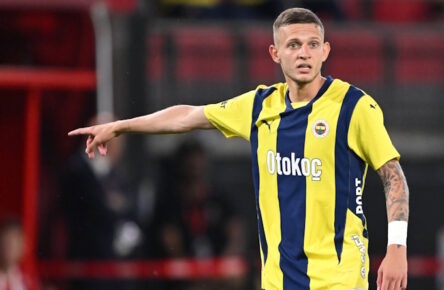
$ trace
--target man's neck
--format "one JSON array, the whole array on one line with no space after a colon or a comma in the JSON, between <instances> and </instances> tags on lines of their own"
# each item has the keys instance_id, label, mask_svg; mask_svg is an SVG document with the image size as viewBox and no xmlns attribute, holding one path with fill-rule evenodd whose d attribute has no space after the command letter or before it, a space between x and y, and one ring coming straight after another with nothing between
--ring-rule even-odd
<instances>
[{"instance_id":1,"label":"man's neck","mask_svg":"<svg viewBox=\"0 0 444 290\"><path fill-rule=\"evenodd\" d=\"M289 97L292 102L308 102L312 100L317 94L324 83L326 79L319 74L314 80L308 83L298 83L292 80L287 79L287 83L289 88Z\"/></svg>"}]
</instances>

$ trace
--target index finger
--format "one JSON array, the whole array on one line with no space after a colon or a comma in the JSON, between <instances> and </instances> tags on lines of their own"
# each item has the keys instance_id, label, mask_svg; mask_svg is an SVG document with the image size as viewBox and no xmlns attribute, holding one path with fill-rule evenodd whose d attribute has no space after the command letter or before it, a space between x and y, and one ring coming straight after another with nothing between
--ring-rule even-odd
<instances>
[{"instance_id":1,"label":"index finger","mask_svg":"<svg viewBox=\"0 0 444 290\"><path fill-rule=\"evenodd\" d=\"M68 136L85 135L89 135L92 134L92 128L90 127L85 127L87 128L82 128L76 129L72 131L71 130L68 134Z\"/></svg>"}]
</instances>

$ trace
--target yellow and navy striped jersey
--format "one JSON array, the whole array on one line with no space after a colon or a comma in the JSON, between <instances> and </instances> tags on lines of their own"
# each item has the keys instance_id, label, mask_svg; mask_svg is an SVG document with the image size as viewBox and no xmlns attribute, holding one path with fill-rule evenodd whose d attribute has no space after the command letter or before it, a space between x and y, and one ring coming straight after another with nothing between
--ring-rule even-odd
<instances>
[{"instance_id":1,"label":"yellow and navy striped jersey","mask_svg":"<svg viewBox=\"0 0 444 290\"><path fill-rule=\"evenodd\" d=\"M328 76L316 97L307 103L292 104L289 98L287 84L281 83L269 87L263 86L227 101L205 106L204 111L207 119L227 137L242 137L251 142L252 165L255 190L262 269L262 288L268 290L282 289L286 290L303 289L368 289L368 237L362 205L362 197L368 164L376 170L388 161L399 157L384 127L382 111L373 99L361 90L343 81Z\"/></svg>"}]
</instances>

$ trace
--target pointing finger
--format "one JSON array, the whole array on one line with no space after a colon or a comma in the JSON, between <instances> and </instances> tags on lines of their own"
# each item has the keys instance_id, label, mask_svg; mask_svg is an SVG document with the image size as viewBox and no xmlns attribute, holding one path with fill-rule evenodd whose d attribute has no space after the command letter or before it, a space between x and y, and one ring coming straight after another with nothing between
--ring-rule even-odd
<instances>
[{"instance_id":1,"label":"pointing finger","mask_svg":"<svg viewBox=\"0 0 444 290\"><path fill-rule=\"evenodd\" d=\"M68 133L68 136L85 135L92 134L92 129L91 127L87 127L85 128L81 128L73 130Z\"/></svg>"}]
</instances>

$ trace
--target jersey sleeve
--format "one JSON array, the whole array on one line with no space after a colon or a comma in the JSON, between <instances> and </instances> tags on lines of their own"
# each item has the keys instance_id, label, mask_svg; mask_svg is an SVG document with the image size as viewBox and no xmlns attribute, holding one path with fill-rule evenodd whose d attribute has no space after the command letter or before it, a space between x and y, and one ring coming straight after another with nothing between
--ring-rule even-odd
<instances>
[{"instance_id":1,"label":"jersey sleeve","mask_svg":"<svg viewBox=\"0 0 444 290\"><path fill-rule=\"evenodd\" d=\"M256 89L234 98L215 104L206 105L204 108L204 112L207 119L228 138L237 137L241 137L249 141L250 137L253 105Z\"/></svg>"},{"instance_id":2,"label":"jersey sleeve","mask_svg":"<svg viewBox=\"0 0 444 290\"><path fill-rule=\"evenodd\" d=\"M388 161L394 159L399 159L400 155L393 145L384 125L383 115L382 111L376 102L369 95L364 95L358 102L352 115L348 135L348 140L349 146L359 157L370 165L374 170L378 169Z\"/></svg>"}]
</instances>

